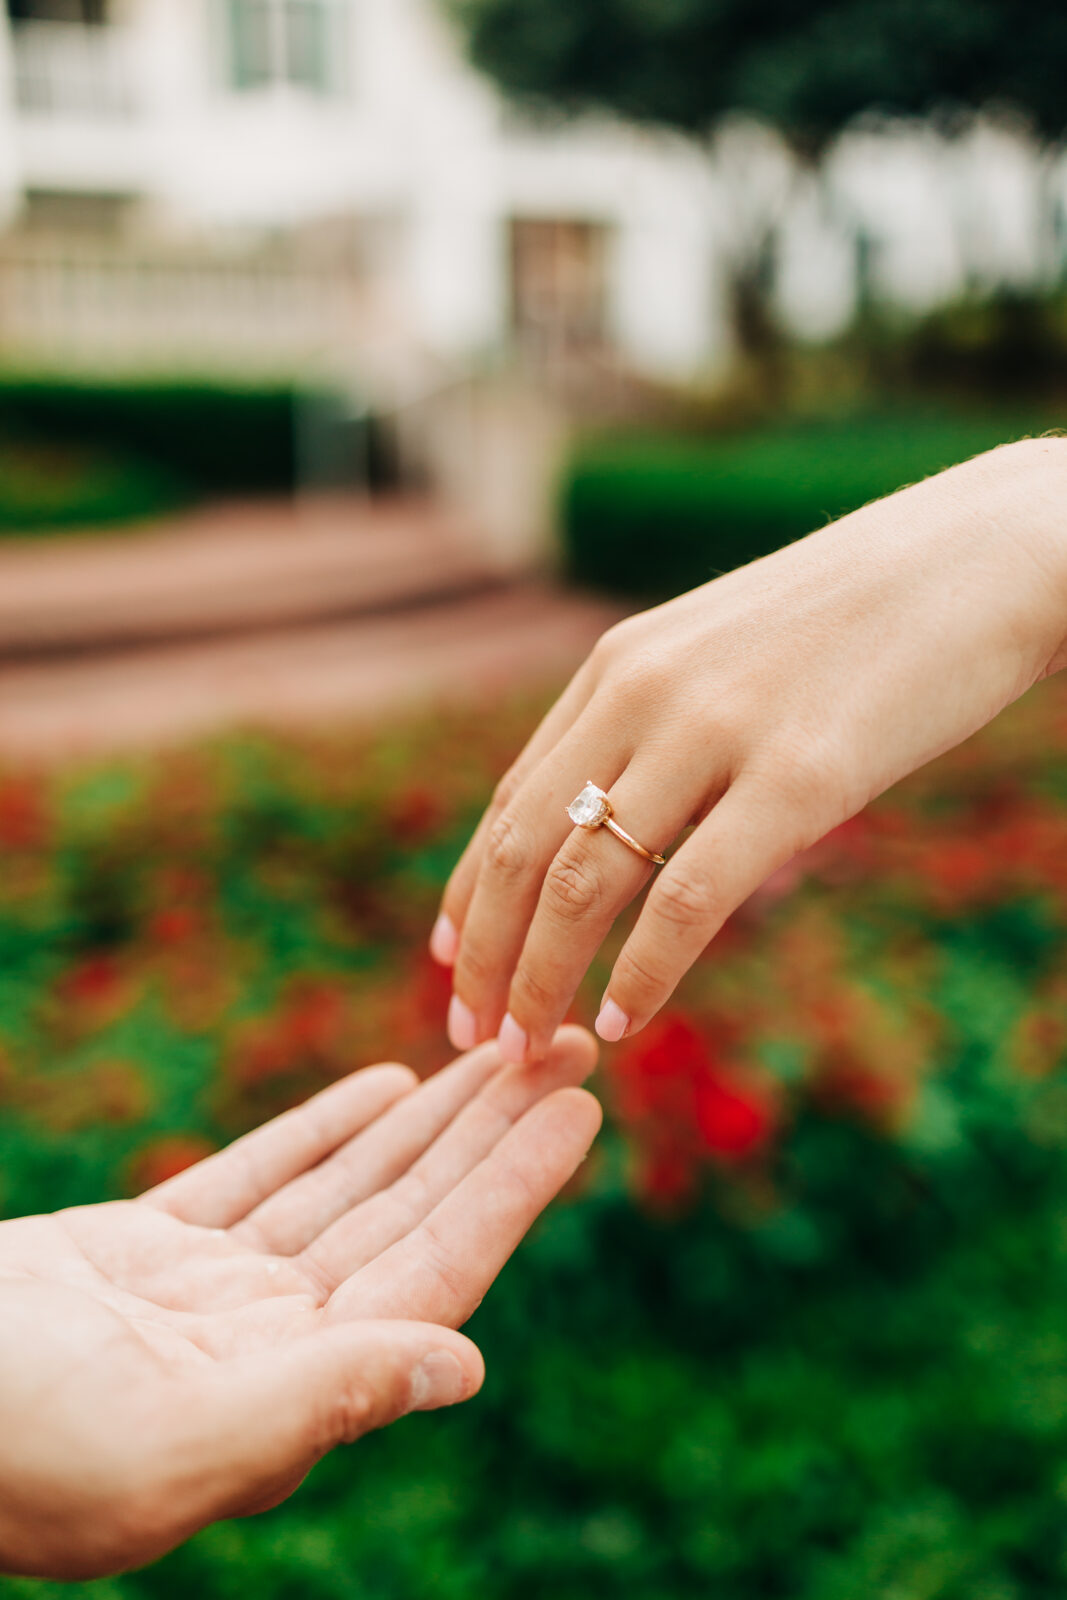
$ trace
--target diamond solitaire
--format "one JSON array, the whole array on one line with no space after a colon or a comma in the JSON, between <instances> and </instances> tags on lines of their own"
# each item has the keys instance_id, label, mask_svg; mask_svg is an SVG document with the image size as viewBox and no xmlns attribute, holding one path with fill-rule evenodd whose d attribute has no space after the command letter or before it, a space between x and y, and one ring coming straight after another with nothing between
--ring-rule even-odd
<instances>
[{"instance_id":1,"label":"diamond solitaire","mask_svg":"<svg viewBox=\"0 0 1067 1600\"><path fill-rule=\"evenodd\" d=\"M665 865L664 856L647 849L621 827L615 819L612 805L606 793L590 780L580 793L565 809L573 823L586 830L593 831L603 826L632 851L656 866Z\"/></svg>"},{"instance_id":2,"label":"diamond solitaire","mask_svg":"<svg viewBox=\"0 0 1067 1600\"><path fill-rule=\"evenodd\" d=\"M576 825L591 829L601 826L611 814L611 806L607 796L601 789L590 781L566 809L570 818Z\"/></svg>"}]
</instances>

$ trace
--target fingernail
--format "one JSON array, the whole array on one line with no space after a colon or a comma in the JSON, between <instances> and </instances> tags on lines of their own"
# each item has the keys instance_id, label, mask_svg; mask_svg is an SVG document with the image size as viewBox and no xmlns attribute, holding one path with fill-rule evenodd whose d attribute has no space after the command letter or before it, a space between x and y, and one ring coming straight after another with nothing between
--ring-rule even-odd
<instances>
[{"instance_id":1,"label":"fingernail","mask_svg":"<svg viewBox=\"0 0 1067 1600\"><path fill-rule=\"evenodd\" d=\"M630 1026L630 1020L617 1004L612 999L606 999L603 1004L595 1025L596 1034L605 1042L617 1042L624 1038Z\"/></svg>"},{"instance_id":2,"label":"fingernail","mask_svg":"<svg viewBox=\"0 0 1067 1600\"><path fill-rule=\"evenodd\" d=\"M427 1354L412 1373L410 1406L412 1410L429 1410L453 1404L465 1398L468 1390L468 1384L462 1365L454 1354L446 1350L437 1350Z\"/></svg>"},{"instance_id":3,"label":"fingernail","mask_svg":"<svg viewBox=\"0 0 1067 1600\"><path fill-rule=\"evenodd\" d=\"M429 943L430 952L434 960L446 967L453 967L458 949L458 934L454 924L447 914L440 914L432 931Z\"/></svg>"},{"instance_id":4,"label":"fingernail","mask_svg":"<svg viewBox=\"0 0 1067 1600\"><path fill-rule=\"evenodd\" d=\"M465 1051L474 1048L477 1041L477 1028L475 1016L469 1007L462 1002L457 995L453 995L448 1011L447 1028L448 1036L455 1049Z\"/></svg>"},{"instance_id":5,"label":"fingernail","mask_svg":"<svg viewBox=\"0 0 1067 1600\"><path fill-rule=\"evenodd\" d=\"M498 1045L503 1063L521 1064L525 1059L528 1047L528 1034L509 1013L504 1016L498 1035Z\"/></svg>"}]
</instances>

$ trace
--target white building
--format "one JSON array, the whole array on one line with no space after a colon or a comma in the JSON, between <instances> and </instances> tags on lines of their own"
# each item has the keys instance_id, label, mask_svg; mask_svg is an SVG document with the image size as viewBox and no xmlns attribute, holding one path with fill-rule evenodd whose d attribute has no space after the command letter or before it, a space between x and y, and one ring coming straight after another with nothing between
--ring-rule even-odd
<instances>
[{"instance_id":1,"label":"white building","mask_svg":"<svg viewBox=\"0 0 1067 1600\"><path fill-rule=\"evenodd\" d=\"M1023 139L986 129L949 150L926 130L842 140L820 186L802 178L771 136L726 134L715 156L678 138L592 121L563 128L525 125L467 65L434 0L9 0L0 13L0 210L10 225L0 245L0 353L195 363L345 361L390 368L406 355L453 370L511 345L605 356L640 373L672 380L709 372L728 356L727 265L739 232L761 206L779 207L778 291L782 313L800 331L821 337L848 320L855 296L856 235L862 228L878 290L921 307L976 281L1028 281L1048 270L1038 161Z\"/></svg>"},{"instance_id":2,"label":"white building","mask_svg":"<svg viewBox=\"0 0 1067 1600\"><path fill-rule=\"evenodd\" d=\"M58 266L57 240L96 262L98 282L73 298L115 302L114 334L136 296L130 283L103 283L137 258L141 301L171 298L173 327L190 335L179 279L211 329L205 274L231 272L232 307L214 320L224 346L238 324L261 325L273 293L276 322L304 321L301 338L408 344L440 358L471 361L517 338L605 347L639 370L676 378L704 369L721 357L724 328L711 239L716 207L706 159L682 140L594 124L568 130L524 128L466 64L432 0L12 0L0 22L0 193L24 267L16 293L24 331L70 324L72 269ZM270 247L282 235L299 240L299 273L323 272L321 297L293 287L294 255ZM334 270L345 260L361 287L345 301ZM259 275L260 299L237 275ZM15 340L9 296L3 337Z\"/></svg>"}]
</instances>

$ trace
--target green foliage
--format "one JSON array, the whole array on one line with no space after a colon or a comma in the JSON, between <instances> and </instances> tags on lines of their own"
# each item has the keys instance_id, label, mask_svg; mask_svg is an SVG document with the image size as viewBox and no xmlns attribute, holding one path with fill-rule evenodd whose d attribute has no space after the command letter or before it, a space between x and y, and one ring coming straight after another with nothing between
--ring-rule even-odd
<instances>
[{"instance_id":1,"label":"green foliage","mask_svg":"<svg viewBox=\"0 0 1067 1600\"><path fill-rule=\"evenodd\" d=\"M0 519L12 526L22 517L29 526L41 526L51 518L66 525L78 520L106 520L111 514L144 514L181 492L267 492L291 489L295 478L294 393L291 388L248 388L203 382L105 381L8 376L0 377L0 441L7 441L4 452L21 463L22 492L0 496ZM48 470L35 471L35 463L58 460L58 482L52 489L38 481Z\"/></svg>"},{"instance_id":2,"label":"green foliage","mask_svg":"<svg viewBox=\"0 0 1067 1600\"><path fill-rule=\"evenodd\" d=\"M968 748L908 782L764 889L717 940L658 1029L611 1054L601 1078L609 1130L573 1193L546 1217L472 1322L490 1370L484 1395L454 1413L415 1417L324 1462L292 1502L265 1517L212 1529L151 1570L76 1588L0 1579L2 1600L162 1600L169 1596L271 1600L583 1600L595 1592L636 1600L1054 1600L1067 1582L1067 982L1067 697L1053 680ZM480 804L533 718L523 709L496 719L450 717L379 739L240 743L130 765L0 780L0 1203L10 1212L129 1192L357 1062L391 1054L437 1064L447 987L422 951L437 892ZM759 1142L739 1158L689 1118L688 1088L729 1081L765 1108ZM594 972L578 1011L589 1017L621 931Z\"/></svg>"},{"instance_id":3,"label":"green foliage","mask_svg":"<svg viewBox=\"0 0 1067 1600\"><path fill-rule=\"evenodd\" d=\"M727 111L748 111L776 123L800 144L815 149L864 111L914 115L1007 104L1025 112L1046 136L1056 139L1065 127L1065 105L1061 87L1067 68L1067 17L1055 0L1040 0L1021 8L1001 0L813 0L770 0L756 7L745 0L584 0L580 7L563 0L450 0L466 27L474 60L512 94L575 109L590 106L700 132Z\"/></svg>"},{"instance_id":4,"label":"green foliage","mask_svg":"<svg viewBox=\"0 0 1067 1600\"><path fill-rule=\"evenodd\" d=\"M176 475L164 468L125 454L70 444L46 443L25 439L0 441L0 533L35 534L64 529L133 522L173 510L188 497L188 489Z\"/></svg>"},{"instance_id":5,"label":"green foliage","mask_svg":"<svg viewBox=\"0 0 1067 1600\"><path fill-rule=\"evenodd\" d=\"M990 296L975 296L941 307L907 327L887 327L882 331L875 356L890 379L901 378L912 386L996 396L1048 394L1062 397L1067 391L1067 295L1036 295L1004 290Z\"/></svg>"},{"instance_id":6,"label":"green foliage","mask_svg":"<svg viewBox=\"0 0 1067 1600\"><path fill-rule=\"evenodd\" d=\"M575 452L561 492L565 552L572 575L584 583L636 596L659 598L687 590L798 538L859 506L1007 440L1047 428L1050 419L920 411L787 422L737 435L726 432L713 437L610 437L588 440Z\"/></svg>"}]
</instances>

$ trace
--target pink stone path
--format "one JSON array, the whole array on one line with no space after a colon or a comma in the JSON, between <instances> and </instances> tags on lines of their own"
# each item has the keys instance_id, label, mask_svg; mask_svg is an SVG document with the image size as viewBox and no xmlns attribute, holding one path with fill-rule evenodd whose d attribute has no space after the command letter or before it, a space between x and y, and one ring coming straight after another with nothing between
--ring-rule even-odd
<instances>
[{"instance_id":1,"label":"pink stone path","mask_svg":"<svg viewBox=\"0 0 1067 1600\"><path fill-rule=\"evenodd\" d=\"M494 700L499 694L563 681L620 612L616 607L541 583L504 583L473 556L454 526L427 507L331 504L302 521L286 508L226 508L159 531L0 548L0 760L49 761L176 742L234 726L284 727L375 721L432 704Z\"/></svg>"}]
</instances>

